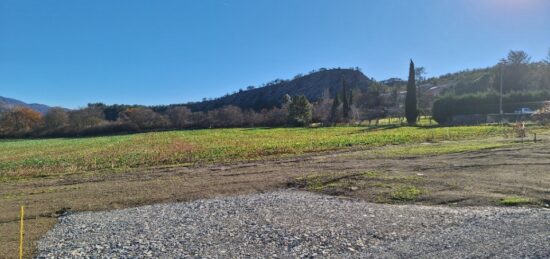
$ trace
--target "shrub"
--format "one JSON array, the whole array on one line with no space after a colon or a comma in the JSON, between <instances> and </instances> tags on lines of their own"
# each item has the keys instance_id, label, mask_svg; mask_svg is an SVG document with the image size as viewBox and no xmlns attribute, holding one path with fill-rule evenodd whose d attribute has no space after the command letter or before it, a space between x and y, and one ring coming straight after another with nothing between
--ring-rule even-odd
<instances>
[{"instance_id":1,"label":"shrub","mask_svg":"<svg viewBox=\"0 0 550 259\"><path fill-rule=\"evenodd\" d=\"M422 192L421 190L413 186L405 186L399 188L391 193L391 195L392 199L402 201L411 201L416 199Z\"/></svg>"}]
</instances>

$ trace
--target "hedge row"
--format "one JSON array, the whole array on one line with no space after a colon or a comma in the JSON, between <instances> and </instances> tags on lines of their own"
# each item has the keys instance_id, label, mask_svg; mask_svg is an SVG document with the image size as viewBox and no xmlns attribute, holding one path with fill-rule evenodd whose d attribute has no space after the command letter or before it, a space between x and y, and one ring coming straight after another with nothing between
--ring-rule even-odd
<instances>
[{"instance_id":1,"label":"hedge row","mask_svg":"<svg viewBox=\"0 0 550 259\"><path fill-rule=\"evenodd\" d=\"M457 95L447 95L440 98L434 102L432 110L433 117L438 123L442 124L449 123L455 115L489 114L494 113L500 113L499 109L500 97L499 93L493 92L486 92L482 93L470 94L455 96ZM544 102L550 100L550 92L546 91L534 91L530 92L513 92L503 95L503 109L504 113L512 113L520 108L527 107L534 110L540 108Z\"/></svg>"}]
</instances>

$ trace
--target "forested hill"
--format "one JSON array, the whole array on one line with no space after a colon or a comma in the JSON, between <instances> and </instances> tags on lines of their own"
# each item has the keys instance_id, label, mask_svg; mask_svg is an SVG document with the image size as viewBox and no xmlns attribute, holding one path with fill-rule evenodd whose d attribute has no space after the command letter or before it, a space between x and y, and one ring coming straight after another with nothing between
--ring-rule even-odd
<instances>
[{"instance_id":1,"label":"forested hill","mask_svg":"<svg viewBox=\"0 0 550 259\"><path fill-rule=\"evenodd\" d=\"M488 68L469 70L448 74L438 77L429 79L423 82L424 85L431 87L438 87L442 88L443 92L458 95L500 90L501 77L504 92L545 91L550 91L550 64L542 62L536 62L534 63L520 63L516 64L496 65Z\"/></svg>"},{"instance_id":2,"label":"forested hill","mask_svg":"<svg viewBox=\"0 0 550 259\"><path fill-rule=\"evenodd\" d=\"M275 80L261 87L256 88L250 87L244 90L212 100L208 100L193 103L183 104L194 111L206 111L215 109L230 105L237 106L243 109L253 109L258 111L262 109L269 109L278 106L282 103L283 97L287 94L291 96L304 95L311 101L315 101L319 100L327 88L332 99L342 88L342 81L343 79L350 88L357 88L366 91L372 81L357 69L322 69L304 76L299 75L291 80Z\"/></svg>"}]
</instances>

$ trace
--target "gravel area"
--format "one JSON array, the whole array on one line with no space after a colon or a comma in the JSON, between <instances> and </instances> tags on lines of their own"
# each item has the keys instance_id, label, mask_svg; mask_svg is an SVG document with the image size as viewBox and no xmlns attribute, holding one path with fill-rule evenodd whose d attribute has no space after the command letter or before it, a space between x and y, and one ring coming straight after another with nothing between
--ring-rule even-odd
<instances>
[{"instance_id":1,"label":"gravel area","mask_svg":"<svg viewBox=\"0 0 550 259\"><path fill-rule=\"evenodd\" d=\"M284 257L427 257L450 258L479 257L517 257L550 258L550 210L540 209L483 207L465 208L434 207L411 205L393 205L375 204L297 191L280 191L269 193L201 200L185 203L163 204L111 211L75 213L61 217L59 224L38 243L39 258L87 257L92 258L102 257L135 258L145 257L162 258L201 257L219 258L236 257Z\"/></svg>"}]
</instances>

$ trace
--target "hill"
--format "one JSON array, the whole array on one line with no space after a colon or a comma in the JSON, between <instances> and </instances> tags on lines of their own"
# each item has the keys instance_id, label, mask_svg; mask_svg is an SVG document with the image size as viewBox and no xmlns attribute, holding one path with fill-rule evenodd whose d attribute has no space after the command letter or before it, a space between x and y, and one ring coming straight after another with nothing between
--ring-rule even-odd
<instances>
[{"instance_id":1,"label":"hill","mask_svg":"<svg viewBox=\"0 0 550 259\"><path fill-rule=\"evenodd\" d=\"M291 96L304 95L311 101L315 101L319 100L327 89L331 98L338 94L342 87L342 80L345 80L350 87L366 91L371 83L371 80L358 70L354 69L322 69L304 76L298 76L291 80L276 80L258 88L251 88L244 90L212 100L183 104L194 111L207 111L229 105L237 106L243 109L249 109L260 110L265 108L269 109L281 105L284 95L288 94Z\"/></svg>"},{"instance_id":2,"label":"hill","mask_svg":"<svg viewBox=\"0 0 550 259\"><path fill-rule=\"evenodd\" d=\"M4 110L8 110L18 106L21 106L30 108L43 114L47 113L51 107L48 106L43 104L31 103L29 104L19 100L4 97L0 96L0 111Z\"/></svg>"},{"instance_id":3,"label":"hill","mask_svg":"<svg viewBox=\"0 0 550 259\"><path fill-rule=\"evenodd\" d=\"M524 64L514 64L508 65L503 68L497 65L491 67L461 71L440 76L428 79L422 84L428 87L436 87L441 88L443 92L457 94L457 95L491 91L499 91L500 86L501 74L502 73L503 88L504 92L517 91L546 91L550 90L550 68L547 63L541 62Z\"/></svg>"}]
</instances>

